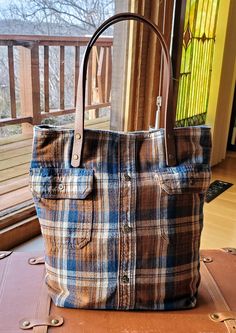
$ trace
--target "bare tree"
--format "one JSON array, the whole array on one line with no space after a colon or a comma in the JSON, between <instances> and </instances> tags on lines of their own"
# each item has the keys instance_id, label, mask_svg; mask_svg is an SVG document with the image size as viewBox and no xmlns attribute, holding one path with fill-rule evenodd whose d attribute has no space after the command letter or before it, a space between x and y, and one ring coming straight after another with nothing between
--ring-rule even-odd
<instances>
[{"instance_id":1,"label":"bare tree","mask_svg":"<svg viewBox=\"0 0 236 333\"><path fill-rule=\"evenodd\" d=\"M84 34L93 32L104 20L114 12L114 0L57 0L59 1L51 0L28 0L19 2L19 1L12 0L7 7L2 13L5 19L13 18L37 23L38 25L47 24L50 30L46 33L51 33L50 29L55 24L63 26L78 28Z\"/></svg>"},{"instance_id":2,"label":"bare tree","mask_svg":"<svg viewBox=\"0 0 236 333\"><path fill-rule=\"evenodd\" d=\"M60 35L85 35L93 33L96 28L108 17L114 13L114 0L27 0L23 1L15 0L9 0L0 11L0 27L2 33L13 34L37 34ZM10 116L10 106L9 83L6 47L2 46L0 49L1 62L0 60L0 117L4 118ZM50 94L50 108L58 108L59 94L59 51L57 47L50 47L49 68L50 74L49 78ZM70 47L66 47L65 74L65 103L71 107L73 106L73 89L74 75L72 70L74 55ZM14 59L16 74L19 67L19 57L15 49L14 51ZM9 135L11 129L6 126L0 130L0 136ZM17 74L15 78L16 86L16 94L19 95L18 79ZM43 77L43 63L41 60L40 67L40 76ZM43 80L41 80L41 101L43 101ZM12 130L15 133L20 130L20 126L16 125ZM40 57L42 60L43 50L40 46ZM17 112L21 106L17 105ZM111 30L106 32L110 34Z\"/></svg>"}]
</instances>

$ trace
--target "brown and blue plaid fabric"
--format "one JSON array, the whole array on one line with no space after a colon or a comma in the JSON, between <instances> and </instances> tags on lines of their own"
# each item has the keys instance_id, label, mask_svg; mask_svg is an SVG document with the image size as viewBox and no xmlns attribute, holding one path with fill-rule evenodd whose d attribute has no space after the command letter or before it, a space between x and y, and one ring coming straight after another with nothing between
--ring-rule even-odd
<instances>
[{"instance_id":1,"label":"brown and blue plaid fabric","mask_svg":"<svg viewBox=\"0 0 236 333\"><path fill-rule=\"evenodd\" d=\"M203 209L204 197L210 181L209 163L211 147L210 129L206 127L192 127L175 129L178 166L167 168L165 160L164 135L163 131L125 133L99 130L85 130L83 153L80 168L72 168L70 164L74 131L48 126L35 127L32 161L30 171L30 183L44 239L46 256L46 282L55 304L62 307L105 309L124 309L167 310L193 307L196 303L197 290L199 283L199 249L203 218Z\"/></svg>"}]
</instances>

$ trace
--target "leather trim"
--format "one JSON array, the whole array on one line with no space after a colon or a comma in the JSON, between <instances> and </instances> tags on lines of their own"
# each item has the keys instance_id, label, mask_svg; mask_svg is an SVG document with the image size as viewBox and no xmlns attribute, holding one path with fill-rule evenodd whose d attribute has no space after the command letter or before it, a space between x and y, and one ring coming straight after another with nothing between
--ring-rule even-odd
<instances>
[{"instance_id":1,"label":"leather trim","mask_svg":"<svg viewBox=\"0 0 236 333\"><path fill-rule=\"evenodd\" d=\"M84 131L85 96L86 82L86 78L89 55L92 47L101 33L114 23L127 20L133 20L140 21L147 24L156 34L164 52L164 59L165 65L163 69L163 90L165 94L163 97L163 111L165 115L165 124L164 122L165 137L166 162L168 166L176 166L176 152L174 132L175 112L173 108L173 91L172 68L171 60L168 48L163 35L152 21L141 15L136 14L134 13L126 12L117 14L111 17L104 22L102 24L95 32L87 45L81 65L80 69L79 80L77 87L77 101L75 111L74 136L71 160L71 165L74 167L79 167L81 163L83 143Z\"/></svg>"},{"instance_id":2,"label":"leather trim","mask_svg":"<svg viewBox=\"0 0 236 333\"><path fill-rule=\"evenodd\" d=\"M31 328L33 328L33 332L36 333L47 333L48 331L48 327L51 326L55 327L60 326L64 323L63 317L59 316L49 316L50 312L51 303L51 299L49 295L44 276L45 276L45 270L44 273L43 278L41 282L41 287L38 305L37 306L37 310L35 314L35 318L25 318L19 321L19 327L24 330ZM43 257L31 257L33 258L29 258L28 262L33 259L39 259L39 264L41 260L45 258ZM53 320L57 320L54 323ZM32 264L35 265L35 263Z\"/></svg>"},{"instance_id":3,"label":"leather trim","mask_svg":"<svg viewBox=\"0 0 236 333\"><path fill-rule=\"evenodd\" d=\"M45 258L43 257L31 257L33 258L29 258L28 261L29 264L32 265L45 264Z\"/></svg>"},{"instance_id":4,"label":"leather trim","mask_svg":"<svg viewBox=\"0 0 236 333\"><path fill-rule=\"evenodd\" d=\"M36 313L36 318L44 318L50 315L51 299L48 293L47 287L45 281L45 268L43 278L41 282L41 287L39 300ZM47 333L48 329L48 326L36 326L33 331L35 333Z\"/></svg>"},{"instance_id":5,"label":"leather trim","mask_svg":"<svg viewBox=\"0 0 236 333\"><path fill-rule=\"evenodd\" d=\"M212 321L215 314L215 319L224 318L224 314L234 314L234 319L230 318L226 320L213 320L216 322L224 322L225 325L227 329L228 333L233 333L236 331L236 327L235 312L231 312L229 307L220 290L215 281L213 277L207 268L207 266L203 260L201 263L201 269L202 283L204 286L208 291L214 303L216 308L216 309L221 312L208 315Z\"/></svg>"},{"instance_id":6,"label":"leather trim","mask_svg":"<svg viewBox=\"0 0 236 333\"><path fill-rule=\"evenodd\" d=\"M13 251L1 251L0 254L0 260L1 260L11 255Z\"/></svg>"},{"instance_id":7,"label":"leather trim","mask_svg":"<svg viewBox=\"0 0 236 333\"><path fill-rule=\"evenodd\" d=\"M33 328L37 326L56 327L60 326L62 325L64 321L62 317L60 316L51 316L47 317L38 319L32 318L26 318L22 319L19 323L19 327L23 330L25 330Z\"/></svg>"},{"instance_id":8,"label":"leather trim","mask_svg":"<svg viewBox=\"0 0 236 333\"><path fill-rule=\"evenodd\" d=\"M220 312L214 313L209 315L210 319L216 322L222 322L228 320L236 320L236 312L228 311L229 312L224 312L218 313Z\"/></svg>"},{"instance_id":9,"label":"leather trim","mask_svg":"<svg viewBox=\"0 0 236 333\"><path fill-rule=\"evenodd\" d=\"M226 247L228 248L222 248L222 250L230 254L235 255L236 255L236 248Z\"/></svg>"}]
</instances>

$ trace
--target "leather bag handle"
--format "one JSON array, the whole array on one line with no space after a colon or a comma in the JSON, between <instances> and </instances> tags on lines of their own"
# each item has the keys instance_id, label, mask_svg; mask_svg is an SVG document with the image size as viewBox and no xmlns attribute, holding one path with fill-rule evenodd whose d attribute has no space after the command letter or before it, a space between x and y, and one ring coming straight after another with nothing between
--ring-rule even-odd
<instances>
[{"instance_id":1,"label":"leather bag handle","mask_svg":"<svg viewBox=\"0 0 236 333\"><path fill-rule=\"evenodd\" d=\"M142 23L146 23L153 29L157 36L164 52L164 58L165 62L163 80L163 85L165 93L164 103L163 103L165 115L165 124L164 122L165 136L166 162L168 166L172 166L176 165L176 154L174 134L174 127L175 113L172 106L173 96L172 67L169 51L163 35L152 21L140 15L132 13L126 12L124 13L120 13L113 16L106 20L95 32L87 45L82 62L80 70L77 92L77 100L75 112L74 135L71 162L72 167L79 167L81 162L84 133L84 124L85 102L86 77L89 55L92 48L99 36L111 25L120 21L131 20L141 21Z\"/></svg>"}]
</instances>

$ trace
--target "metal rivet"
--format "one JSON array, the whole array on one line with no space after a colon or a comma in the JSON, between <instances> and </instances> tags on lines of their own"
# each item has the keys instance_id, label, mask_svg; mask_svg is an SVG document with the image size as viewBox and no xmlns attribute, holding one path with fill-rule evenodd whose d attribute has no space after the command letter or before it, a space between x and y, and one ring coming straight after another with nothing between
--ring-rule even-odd
<instances>
[{"instance_id":1,"label":"metal rivet","mask_svg":"<svg viewBox=\"0 0 236 333\"><path fill-rule=\"evenodd\" d=\"M131 181L131 176L129 174L125 174L124 177L126 181Z\"/></svg>"},{"instance_id":2,"label":"metal rivet","mask_svg":"<svg viewBox=\"0 0 236 333\"><path fill-rule=\"evenodd\" d=\"M24 321L22 324L23 327L28 327L30 324L30 322L28 321Z\"/></svg>"},{"instance_id":3,"label":"metal rivet","mask_svg":"<svg viewBox=\"0 0 236 333\"><path fill-rule=\"evenodd\" d=\"M64 188L64 186L61 182L58 186L58 188L61 192Z\"/></svg>"},{"instance_id":4,"label":"metal rivet","mask_svg":"<svg viewBox=\"0 0 236 333\"><path fill-rule=\"evenodd\" d=\"M124 283L128 283L129 281L129 279L127 275L124 275L122 278L122 282Z\"/></svg>"},{"instance_id":5,"label":"metal rivet","mask_svg":"<svg viewBox=\"0 0 236 333\"><path fill-rule=\"evenodd\" d=\"M203 260L204 263L209 263L213 261L214 260L210 257L204 257Z\"/></svg>"},{"instance_id":6,"label":"metal rivet","mask_svg":"<svg viewBox=\"0 0 236 333\"><path fill-rule=\"evenodd\" d=\"M81 139L81 134L79 133L78 132L75 136L76 139L79 140Z\"/></svg>"},{"instance_id":7,"label":"metal rivet","mask_svg":"<svg viewBox=\"0 0 236 333\"><path fill-rule=\"evenodd\" d=\"M127 224L126 223L123 227L124 232L127 233L131 232L132 228L133 227L131 227Z\"/></svg>"},{"instance_id":8,"label":"metal rivet","mask_svg":"<svg viewBox=\"0 0 236 333\"><path fill-rule=\"evenodd\" d=\"M79 156L76 154L74 154L73 157L74 160L78 160Z\"/></svg>"},{"instance_id":9,"label":"metal rivet","mask_svg":"<svg viewBox=\"0 0 236 333\"><path fill-rule=\"evenodd\" d=\"M219 319L219 315L216 313L214 313L210 315L212 319L216 320Z\"/></svg>"},{"instance_id":10,"label":"metal rivet","mask_svg":"<svg viewBox=\"0 0 236 333\"><path fill-rule=\"evenodd\" d=\"M52 319L51 323L54 325L57 325L59 322L59 320L57 319Z\"/></svg>"}]
</instances>

